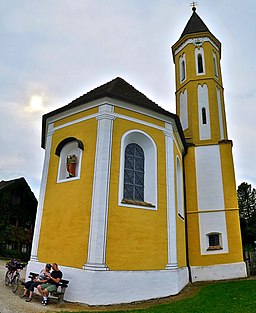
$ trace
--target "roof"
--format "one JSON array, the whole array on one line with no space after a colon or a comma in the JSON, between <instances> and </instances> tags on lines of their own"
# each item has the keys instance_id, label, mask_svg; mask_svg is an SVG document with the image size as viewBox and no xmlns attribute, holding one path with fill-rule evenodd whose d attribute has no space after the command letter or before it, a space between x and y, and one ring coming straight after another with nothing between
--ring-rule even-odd
<instances>
[{"instance_id":1,"label":"roof","mask_svg":"<svg viewBox=\"0 0 256 313\"><path fill-rule=\"evenodd\" d=\"M13 179L14 180L4 181L5 180L0 181L0 190L5 188L6 187L10 185L18 182L19 181L24 181L26 183L25 179L22 177L21 178Z\"/></svg>"},{"instance_id":2,"label":"roof","mask_svg":"<svg viewBox=\"0 0 256 313\"><path fill-rule=\"evenodd\" d=\"M183 131L180 122L179 118L177 115L165 110L155 103L148 98L123 79L118 77L111 81L96 88L92 90L80 97L76 99L67 105L60 108L44 115L43 114L42 127L42 147L45 148L45 138L46 122L48 118L52 117L57 114L64 112L79 106L104 97L108 97L130 103L134 104L139 106L175 119L181 138L183 142L184 146L186 146Z\"/></svg>"},{"instance_id":3,"label":"roof","mask_svg":"<svg viewBox=\"0 0 256 313\"><path fill-rule=\"evenodd\" d=\"M192 8L193 12L192 15L186 25L180 37L181 38L188 34L190 34L202 32L210 32L208 28L196 12L196 8L194 7Z\"/></svg>"},{"instance_id":4,"label":"roof","mask_svg":"<svg viewBox=\"0 0 256 313\"><path fill-rule=\"evenodd\" d=\"M194 37L193 35L197 36L197 34L201 34L198 36L207 36L207 32L208 33L213 41L217 46L219 50L220 56L221 58L221 44L219 40L212 34L206 25L200 17L196 12L196 8L193 6L192 10L193 12L184 29L178 41L172 46L172 50L174 62L175 62L175 52L179 46L183 44L186 40L188 36L188 38Z\"/></svg>"}]
</instances>

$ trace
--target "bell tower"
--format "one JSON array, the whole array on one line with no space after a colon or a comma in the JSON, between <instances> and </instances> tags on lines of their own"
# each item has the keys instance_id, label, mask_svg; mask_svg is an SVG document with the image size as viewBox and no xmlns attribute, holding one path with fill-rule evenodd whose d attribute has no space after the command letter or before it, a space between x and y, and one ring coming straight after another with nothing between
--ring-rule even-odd
<instances>
[{"instance_id":1,"label":"bell tower","mask_svg":"<svg viewBox=\"0 0 256 313\"><path fill-rule=\"evenodd\" d=\"M246 276L246 270L243 260L238 208L236 194L235 176L232 153L232 141L228 139L221 71L221 43L211 32L196 12L196 8L193 3L192 14L179 39L172 47L173 58L175 66L176 84L176 112L179 116L188 146L188 152L184 159L185 177L186 211L188 242L188 259L191 270L192 281L233 278Z\"/></svg>"}]
</instances>

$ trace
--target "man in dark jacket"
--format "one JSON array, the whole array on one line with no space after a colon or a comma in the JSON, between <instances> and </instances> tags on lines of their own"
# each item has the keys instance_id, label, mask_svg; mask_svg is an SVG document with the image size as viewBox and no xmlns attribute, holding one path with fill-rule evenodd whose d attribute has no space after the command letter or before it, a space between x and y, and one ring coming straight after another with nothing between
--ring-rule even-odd
<instances>
[{"instance_id":1,"label":"man in dark jacket","mask_svg":"<svg viewBox=\"0 0 256 313\"><path fill-rule=\"evenodd\" d=\"M41 285L38 285L37 288L40 293L42 296L43 297L42 302L43 305L47 305L48 304L48 300L49 292L53 292L57 291L58 284L60 281L63 275L61 271L59 269L57 264L55 263L54 263L51 265L53 270L52 271L48 279L48 282Z\"/></svg>"}]
</instances>

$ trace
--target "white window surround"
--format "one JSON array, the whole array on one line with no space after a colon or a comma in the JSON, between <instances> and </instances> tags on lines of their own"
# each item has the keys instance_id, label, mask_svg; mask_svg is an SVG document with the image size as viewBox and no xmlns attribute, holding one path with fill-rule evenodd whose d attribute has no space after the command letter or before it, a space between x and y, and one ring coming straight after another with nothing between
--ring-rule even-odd
<instances>
[{"instance_id":1,"label":"white window surround","mask_svg":"<svg viewBox=\"0 0 256 313\"><path fill-rule=\"evenodd\" d=\"M120 206L134 208L138 209L157 210L157 148L155 143L153 139L146 133L140 130L135 129L126 132L122 137L121 141L120 158L120 165L119 186L118 205ZM122 203L123 198L124 178L124 172L125 150L126 146L131 143L135 143L139 145L143 149L144 153L145 160L144 167L145 174L144 175L144 201L150 203L155 207L147 206L143 206L131 204Z\"/></svg>"},{"instance_id":2,"label":"white window surround","mask_svg":"<svg viewBox=\"0 0 256 313\"><path fill-rule=\"evenodd\" d=\"M195 48L195 55L196 71L196 75L204 75L206 74L205 65L204 50L201 46L200 48ZM199 73L198 55L200 54L202 58L202 60L203 72L201 72Z\"/></svg>"},{"instance_id":3,"label":"white window surround","mask_svg":"<svg viewBox=\"0 0 256 313\"><path fill-rule=\"evenodd\" d=\"M224 131L223 116L222 111L221 94L221 90L217 87L216 86L217 95L218 109L219 117L220 133L220 139L223 140L224 138Z\"/></svg>"},{"instance_id":4,"label":"white window surround","mask_svg":"<svg viewBox=\"0 0 256 313\"><path fill-rule=\"evenodd\" d=\"M198 88L198 107L199 127L199 136L200 140L207 140L211 139L211 133L210 118L209 105L208 88L206 84L200 85L202 84L199 84L197 90ZM207 123L203 125L202 111L203 107L205 110Z\"/></svg>"},{"instance_id":5,"label":"white window surround","mask_svg":"<svg viewBox=\"0 0 256 313\"><path fill-rule=\"evenodd\" d=\"M183 93L182 91L180 94L180 118L183 130L187 129L188 127L188 113L187 96L187 89L185 89Z\"/></svg>"},{"instance_id":6,"label":"white window surround","mask_svg":"<svg viewBox=\"0 0 256 313\"><path fill-rule=\"evenodd\" d=\"M58 171L57 179L57 183L61 183L68 182L80 179L81 170L82 156L83 151L78 146L78 145L77 141L74 141L67 143L62 149L60 153ZM67 157L69 155L74 155L72 154L76 155L77 162L76 167L76 175L75 177L67 178L68 174L66 167Z\"/></svg>"},{"instance_id":7,"label":"white window surround","mask_svg":"<svg viewBox=\"0 0 256 313\"><path fill-rule=\"evenodd\" d=\"M213 52L213 59L214 73L217 79L219 76L218 71L217 58L216 54L217 53Z\"/></svg>"},{"instance_id":8,"label":"white window surround","mask_svg":"<svg viewBox=\"0 0 256 313\"><path fill-rule=\"evenodd\" d=\"M177 195L178 214L178 216L184 218L184 210L183 193L183 187L182 170L181 163L179 158L177 155L176 160L176 173Z\"/></svg>"}]
</instances>

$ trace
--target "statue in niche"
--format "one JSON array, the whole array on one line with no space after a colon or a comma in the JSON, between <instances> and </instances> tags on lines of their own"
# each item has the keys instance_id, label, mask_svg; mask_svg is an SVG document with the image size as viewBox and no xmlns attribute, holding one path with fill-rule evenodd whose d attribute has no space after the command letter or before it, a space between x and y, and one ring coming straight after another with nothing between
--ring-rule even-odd
<instances>
[{"instance_id":1,"label":"statue in niche","mask_svg":"<svg viewBox=\"0 0 256 313\"><path fill-rule=\"evenodd\" d=\"M71 178L76 176L75 174L77 161L76 156L76 155L72 154L74 155L68 155L67 158L67 163L66 165L69 176L66 178Z\"/></svg>"}]
</instances>

